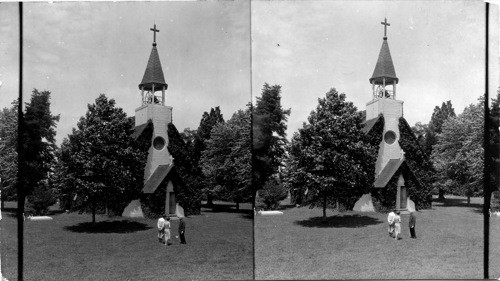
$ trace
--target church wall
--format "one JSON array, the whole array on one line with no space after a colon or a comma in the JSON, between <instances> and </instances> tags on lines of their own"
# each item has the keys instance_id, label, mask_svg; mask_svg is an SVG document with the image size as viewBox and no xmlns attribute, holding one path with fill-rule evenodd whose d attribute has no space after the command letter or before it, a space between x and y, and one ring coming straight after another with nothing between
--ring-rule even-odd
<instances>
[{"instance_id":1,"label":"church wall","mask_svg":"<svg viewBox=\"0 0 500 281\"><path fill-rule=\"evenodd\" d=\"M159 165L171 164L170 154L167 149L168 143L167 124L172 121L172 107L153 104L147 104L136 109L136 119L135 117L136 126L146 123L150 119L152 120L154 129L152 141L157 137L161 137L166 141L163 149L159 150L155 149L152 144L148 151L148 157L144 175L145 181L149 178Z\"/></svg>"},{"instance_id":2,"label":"church wall","mask_svg":"<svg viewBox=\"0 0 500 281\"><path fill-rule=\"evenodd\" d=\"M398 142L400 137L399 128L399 118L402 117L403 111L403 101L388 99L377 99L367 103L366 118L367 120L375 118L381 113L383 113L384 119L384 136L386 131L393 131L396 135L396 140L391 144L386 143L384 139L381 141L375 168L375 173L379 174L390 159L399 159L401 156L401 149Z\"/></svg>"}]
</instances>

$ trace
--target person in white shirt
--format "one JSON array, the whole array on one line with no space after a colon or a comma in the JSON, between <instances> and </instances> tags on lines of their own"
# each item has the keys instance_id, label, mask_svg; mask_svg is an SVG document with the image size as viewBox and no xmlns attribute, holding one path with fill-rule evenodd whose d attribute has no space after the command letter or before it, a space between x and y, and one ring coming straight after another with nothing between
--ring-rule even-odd
<instances>
[{"instance_id":1,"label":"person in white shirt","mask_svg":"<svg viewBox=\"0 0 500 281\"><path fill-rule=\"evenodd\" d=\"M157 225L158 233L158 238L160 243L165 243L166 245L165 235L165 231L166 221L163 216L158 219Z\"/></svg>"},{"instance_id":2,"label":"person in white shirt","mask_svg":"<svg viewBox=\"0 0 500 281\"><path fill-rule=\"evenodd\" d=\"M398 211L395 216L394 219L394 224L395 240L397 240L400 238L398 237L401 232L401 221L400 212Z\"/></svg>"},{"instance_id":3,"label":"person in white shirt","mask_svg":"<svg viewBox=\"0 0 500 281\"><path fill-rule=\"evenodd\" d=\"M389 236L393 237L394 233L394 221L395 215L394 211L391 211L388 215L388 228Z\"/></svg>"},{"instance_id":4,"label":"person in white shirt","mask_svg":"<svg viewBox=\"0 0 500 281\"><path fill-rule=\"evenodd\" d=\"M171 238L171 234L170 229L171 225L170 223L170 219L168 216L164 225L165 244L167 246L172 244L170 240Z\"/></svg>"}]
</instances>

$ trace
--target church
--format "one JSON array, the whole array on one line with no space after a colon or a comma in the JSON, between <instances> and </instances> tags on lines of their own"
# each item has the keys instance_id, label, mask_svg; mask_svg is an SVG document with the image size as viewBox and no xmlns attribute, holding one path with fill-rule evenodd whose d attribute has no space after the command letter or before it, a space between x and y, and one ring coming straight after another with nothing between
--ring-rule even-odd
<instances>
[{"instance_id":1,"label":"church","mask_svg":"<svg viewBox=\"0 0 500 281\"><path fill-rule=\"evenodd\" d=\"M372 90L371 100L366 104L366 116L363 130L366 134L371 133L380 134L381 141L379 147L375 168L375 179L371 193L365 195L355 203L353 210L358 211L386 211L390 209L396 209L402 211L415 211L416 207L421 208L429 207L430 201L428 185L422 177L430 167L430 162L419 146L417 141L403 115L403 101L398 99L396 88L399 81L391 56L387 38L387 28L390 24L386 20L380 23L384 25L384 37L376 65L372 76L369 80ZM377 126L382 129L378 132L373 132Z\"/></svg>"},{"instance_id":2,"label":"church","mask_svg":"<svg viewBox=\"0 0 500 281\"><path fill-rule=\"evenodd\" d=\"M151 30L154 34L154 38L152 48L142 80L138 86L140 91L141 99L139 107L135 109L135 120L133 138L137 141L141 138L145 139L150 142L147 159L144 170L144 184L141 199L132 201L125 209L122 216L127 217L143 217L149 215L144 211L151 209L145 205L144 199L153 196L160 197L160 200L151 200L157 203L147 202L156 206L150 207L157 210L148 216L161 215L184 217L184 209L178 199L178 194L180 190L184 185L174 166L174 158L168 148L171 136L169 136L169 126L175 128L172 123L172 115L173 107L166 105L166 92L168 85L165 81L164 75L158 53L156 39L156 33L160 31L155 26Z\"/></svg>"}]
</instances>

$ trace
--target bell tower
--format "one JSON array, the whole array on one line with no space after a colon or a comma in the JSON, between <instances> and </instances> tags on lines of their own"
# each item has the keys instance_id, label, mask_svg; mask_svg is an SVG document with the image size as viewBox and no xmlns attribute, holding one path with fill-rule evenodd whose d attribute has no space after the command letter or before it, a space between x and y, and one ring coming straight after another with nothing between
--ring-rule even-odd
<instances>
[{"instance_id":1,"label":"bell tower","mask_svg":"<svg viewBox=\"0 0 500 281\"><path fill-rule=\"evenodd\" d=\"M151 146L148 151L148 158L144 173L144 180L147 185L155 172L172 166L173 160L167 148L169 139L168 140L167 125L172 122L172 107L165 105L165 93L168 87L164 77L157 49L156 34L159 30L155 26L150 29L154 34L153 45L142 81L139 85L141 96L141 104L135 111L135 124L136 128L147 123L151 119L154 128ZM170 206L165 206L168 212ZM167 192L167 197L169 197L170 192ZM171 199L167 198L167 204ZM171 182L168 187L171 189Z\"/></svg>"},{"instance_id":2,"label":"bell tower","mask_svg":"<svg viewBox=\"0 0 500 281\"><path fill-rule=\"evenodd\" d=\"M399 81L396 75L387 40L387 27L389 24L386 19L380 24L384 25L384 33L383 42L373 74L369 81L372 86L372 99L366 104L366 120L377 118L381 113L384 117L384 126L383 139L380 145L375 171L377 175L381 172L390 159L399 159L403 157L403 152L399 145L398 141L400 137L399 128L399 118L403 116L403 101L396 99L396 86Z\"/></svg>"}]
</instances>

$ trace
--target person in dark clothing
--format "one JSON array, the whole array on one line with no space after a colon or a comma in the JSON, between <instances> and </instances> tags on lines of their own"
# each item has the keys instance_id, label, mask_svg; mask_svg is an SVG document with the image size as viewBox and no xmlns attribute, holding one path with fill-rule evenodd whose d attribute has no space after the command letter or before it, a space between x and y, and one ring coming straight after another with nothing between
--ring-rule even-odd
<instances>
[{"instance_id":1,"label":"person in dark clothing","mask_svg":"<svg viewBox=\"0 0 500 281\"><path fill-rule=\"evenodd\" d=\"M416 221L416 216L415 218L414 212L410 212L409 225L410 230L411 238L415 238L416 239L415 227Z\"/></svg>"},{"instance_id":2,"label":"person in dark clothing","mask_svg":"<svg viewBox=\"0 0 500 281\"><path fill-rule=\"evenodd\" d=\"M180 218L179 223L179 234L181 242L179 243L183 244L186 244L185 235L185 222L183 218Z\"/></svg>"}]
</instances>

